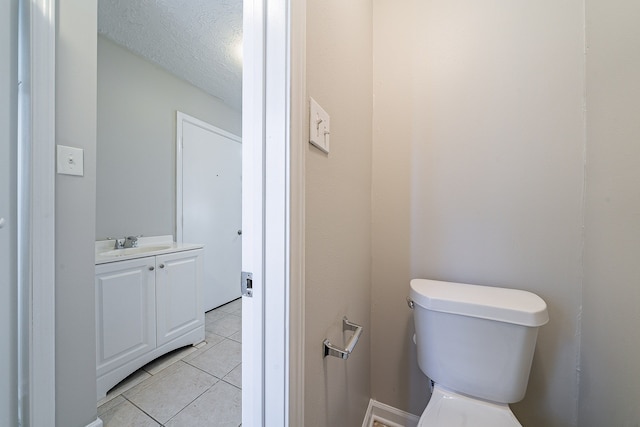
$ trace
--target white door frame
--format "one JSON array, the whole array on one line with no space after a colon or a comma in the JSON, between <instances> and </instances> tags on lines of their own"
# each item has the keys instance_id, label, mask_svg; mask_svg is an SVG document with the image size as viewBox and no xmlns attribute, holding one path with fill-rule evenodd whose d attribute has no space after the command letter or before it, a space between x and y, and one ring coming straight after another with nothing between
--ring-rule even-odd
<instances>
[{"instance_id":1,"label":"white door frame","mask_svg":"<svg viewBox=\"0 0 640 427\"><path fill-rule=\"evenodd\" d=\"M23 365L20 370L19 385L22 417L27 418L31 427L50 426L55 419L55 176L55 67L56 7L55 0L27 0L21 2L20 42L19 51L20 62L19 119L18 226L19 333L20 349L28 354L20 354L20 361Z\"/></svg>"},{"instance_id":2,"label":"white door frame","mask_svg":"<svg viewBox=\"0 0 640 427\"><path fill-rule=\"evenodd\" d=\"M17 379L17 318L17 257L16 253L17 243L17 206L16 165L17 157L15 147L17 123L16 119L17 89L17 29L18 25L17 0L0 2L0 71L0 124L0 379L0 425L16 425L18 420Z\"/></svg>"},{"instance_id":3,"label":"white door frame","mask_svg":"<svg viewBox=\"0 0 640 427\"><path fill-rule=\"evenodd\" d=\"M243 342L243 424L250 426L303 425L304 389L303 362L304 358L304 255L304 179L303 122L305 106L304 45L305 0L244 0L243 157L243 178L252 192L243 192L243 237L249 244L243 245L243 270L254 272L254 298L243 298L243 331L252 331ZM28 334L29 346L27 387L31 426L48 426L55 418L55 220L55 160L55 0L24 0L28 10L25 19L29 32L29 46L21 46L21 53L29 64L22 84L31 102L21 129L30 144L30 158L22 158L21 166L28 188L21 188L19 197L26 196L30 202L24 208L29 220L23 231L28 238L24 268L31 291L30 299L26 303L31 323L21 326Z\"/></svg>"},{"instance_id":4,"label":"white door frame","mask_svg":"<svg viewBox=\"0 0 640 427\"><path fill-rule=\"evenodd\" d=\"M293 38L291 22L304 22L304 0L295 3L291 0L244 0L243 131L243 271L253 272L253 298L243 297L243 424L250 426L295 426L304 424L303 334L304 330L303 254L304 216L303 196L304 184L304 151L299 136L303 130L304 90L304 63L299 55L292 56L292 46L301 34L297 29ZM297 78L292 87L292 70ZM263 358L250 357L262 353Z\"/></svg>"}]
</instances>

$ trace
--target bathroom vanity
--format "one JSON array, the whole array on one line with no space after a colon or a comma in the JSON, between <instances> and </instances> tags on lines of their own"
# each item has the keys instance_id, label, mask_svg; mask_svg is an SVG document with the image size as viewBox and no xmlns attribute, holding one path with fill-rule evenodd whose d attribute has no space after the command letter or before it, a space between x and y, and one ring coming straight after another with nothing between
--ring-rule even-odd
<instances>
[{"instance_id":1,"label":"bathroom vanity","mask_svg":"<svg viewBox=\"0 0 640 427\"><path fill-rule=\"evenodd\" d=\"M152 360L174 349L191 344L196 344L204 340L204 312L202 300L203 265L203 245L177 244L172 241L172 235L140 239L137 247L113 250L113 240L96 242L96 273L95 277L96 309L97 399L104 397L107 391L123 379Z\"/></svg>"}]
</instances>

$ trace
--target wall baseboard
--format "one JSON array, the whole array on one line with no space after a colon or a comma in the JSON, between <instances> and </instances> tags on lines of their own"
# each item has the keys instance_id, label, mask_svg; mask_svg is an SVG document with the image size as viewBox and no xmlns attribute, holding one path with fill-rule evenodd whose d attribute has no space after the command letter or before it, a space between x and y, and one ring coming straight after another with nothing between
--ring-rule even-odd
<instances>
[{"instance_id":1,"label":"wall baseboard","mask_svg":"<svg viewBox=\"0 0 640 427\"><path fill-rule=\"evenodd\" d=\"M370 400L362 427L372 427L374 422L377 421L389 427L416 427L419 420L418 416L403 411L372 399Z\"/></svg>"},{"instance_id":2,"label":"wall baseboard","mask_svg":"<svg viewBox=\"0 0 640 427\"><path fill-rule=\"evenodd\" d=\"M103 427L103 423L101 419L98 416L95 420L86 426L87 427Z\"/></svg>"}]
</instances>

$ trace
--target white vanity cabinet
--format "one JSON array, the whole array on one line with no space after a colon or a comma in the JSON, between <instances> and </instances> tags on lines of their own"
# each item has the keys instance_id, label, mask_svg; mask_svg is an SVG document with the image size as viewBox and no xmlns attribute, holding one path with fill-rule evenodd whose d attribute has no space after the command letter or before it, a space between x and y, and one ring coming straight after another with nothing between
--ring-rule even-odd
<instances>
[{"instance_id":1,"label":"white vanity cabinet","mask_svg":"<svg viewBox=\"0 0 640 427\"><path fill-rule=\"evenodd\" d=\"M146 363L174 349L187 345L199 343L204 340L204 312L202 300L203 252L201 248L100 264L96 265L95 287L96 293L97 398L104 397L108 390Z\"/></svg>"},{"instance_id":2,"label":"white vanity cabinet","mask_svg":"<svg viewBox=\"0 0 640 427\"><path fill-rule=\"evenodd\" d=\"M156 298L156 333L157 345L161 346L182 335L193 328L204 324L204 313L202 295L202 279L203 271L201 250L174 253L156 256L156 282L155 286Z\"/></svg>"},{"instance_id":3,"label":"white vanity cabinet","mask_svg":"<svg viewBox=\"0 0 640 427\"><path fill-rule=\"evenodd\" d=\"M96 267L96 329L97 351L97 373L98 377L156 348L155 272L148 270L155 267L155 257L151 257L100 265Z\"/></svg>"}]
</instances>

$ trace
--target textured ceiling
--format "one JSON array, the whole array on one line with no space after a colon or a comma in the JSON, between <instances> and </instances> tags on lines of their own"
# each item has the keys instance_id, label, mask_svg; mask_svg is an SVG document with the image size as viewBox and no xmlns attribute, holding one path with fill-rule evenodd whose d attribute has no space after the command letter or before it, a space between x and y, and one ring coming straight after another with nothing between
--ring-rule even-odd
<instances>
[{"instance_id":1,"label":"textured ceiling","mask_svg":"<svg viewBox=\"0 0 640 427\"><path fill-rule=\"evenodd\" d=\"M242 73L241 54L242 32L242 0L98 0L98 32L108 38L216 97L235 109L241 110L241 89Z\"/></svg>"}]
</instances>

